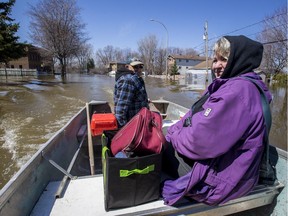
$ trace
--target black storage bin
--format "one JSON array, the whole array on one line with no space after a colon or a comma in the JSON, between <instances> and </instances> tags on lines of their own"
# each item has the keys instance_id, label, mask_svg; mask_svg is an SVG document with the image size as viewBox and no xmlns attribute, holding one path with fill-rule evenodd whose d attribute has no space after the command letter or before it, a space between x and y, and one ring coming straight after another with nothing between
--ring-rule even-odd
<instances>
[{"instance_id":1,"label":"black storage bin","mask_svg":"<svg viewBox=\"0 0 288 216\"><path fill-rule=\"evenodd\" d=\"M111 156L109 148L110 138L108 137L112 134L103 133L102 138L102 160L103 174L105 205L105 210L108 211L114 209L134 206L159 199L160 193L161 166L162 158L162 154L154 154L140 157L128 158L118 158Z\"/></svg>"}]
</instances>

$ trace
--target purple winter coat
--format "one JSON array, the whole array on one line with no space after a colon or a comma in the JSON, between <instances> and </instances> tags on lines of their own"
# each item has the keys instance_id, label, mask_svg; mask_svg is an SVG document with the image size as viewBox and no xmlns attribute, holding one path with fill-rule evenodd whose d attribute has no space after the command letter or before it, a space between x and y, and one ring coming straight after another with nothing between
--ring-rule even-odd
<instances>
[{"instance_id":1,"label":"purple winter coat","mask_svg":"<svg viewBox=\"0 0 288 216\"><path fill-rule=\"evenodd\" d=\"M183 127L183 123L186 118L191 115L191 110L178 122L170 127L166 136L167 141L171 143L176 151L185 156L195 161L191 171L187 174L175 180L167 180L164 184L162 194L165 204L172 205L183 196L187 196L197 201L212 205L223 203L246 194L257 184L259 176L259 166L264 148L263 141L265 129L264 121L259 90L252 82L239 77L227 79L215 79L208 89L210 95L207 101L203 105L204 110L193 115L192 120L192 125L188 127ZM253 72L241 76L247 76L252 77L257 80L265 92L267 99L271 102L271 95L259 76Z\"/></svg>"}]
</instances>

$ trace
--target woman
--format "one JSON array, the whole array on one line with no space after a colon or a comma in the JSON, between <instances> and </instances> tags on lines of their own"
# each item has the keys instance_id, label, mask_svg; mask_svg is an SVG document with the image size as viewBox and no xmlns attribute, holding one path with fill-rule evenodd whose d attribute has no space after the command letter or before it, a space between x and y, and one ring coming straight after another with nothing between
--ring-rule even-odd
<instances>
[{"instance_id":1,"label":"woman","mask_svg":"<svg viewBox=\"0 0 288 216\"><path fill-rule=\"evenodd\" d=\"M169 143L168 147L164 154L164 159L163 163L164 169L172 178L165 180L162 190L162 195L166 204L171 205L184 196L189 197L197 201L212 205L223 203L246 194L254 188L258 181L259 175L259 166L264 149L263 140L265 132L265 127L259 90L252 82L242 77L246 76L255 80L263 89L269 102L271 101L271 95L259 76L252 70L260 66L263 50L263 45L244 36L225 36L217 41L214 47L214 59L212 68L215 78L208 87L205 94L193 105L191 110L178 122L170 127L167 132L166 139Z\"/></svg>"}]
</instances>

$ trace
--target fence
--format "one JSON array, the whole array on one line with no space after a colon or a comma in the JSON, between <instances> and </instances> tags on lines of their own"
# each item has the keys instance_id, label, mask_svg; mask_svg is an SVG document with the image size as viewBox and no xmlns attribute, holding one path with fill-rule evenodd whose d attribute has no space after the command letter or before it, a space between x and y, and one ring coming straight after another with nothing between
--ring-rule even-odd
<instances>
[{"instance_id":1,"label":"fence","mask_svg":"<svg viewBox=\"0 0 288 216\"><path fill-rule=\"evenodd\" d=\"M5 68L7 69L3 68L0 68L0 76L36 76L37 74L37 70L35 69L27 69Z\"/></svg>"}]
</instances>

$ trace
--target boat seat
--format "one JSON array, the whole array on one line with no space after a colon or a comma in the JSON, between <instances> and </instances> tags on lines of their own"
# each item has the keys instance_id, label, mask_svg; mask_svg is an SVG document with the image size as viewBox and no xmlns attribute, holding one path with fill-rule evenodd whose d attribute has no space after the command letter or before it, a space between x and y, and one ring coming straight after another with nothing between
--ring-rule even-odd
<instances>
[{"instance_id":1,"label":"boat seat","mask_svg":"<svg viewBox=\"0 0 288 216\"><path fill-rule=\"evenodd\" d=\"M184 200L175 206L176 209L181 209L181 213L185 215L187 213L195 215L212 215L210 216L219 215L235 215L235 213L239 213L239 216L252 215L263 215L263 208L265 208L265 215L270 215L273 211L275 204L276 199L275 199L285 186L283 184L277 181L274 185L270 186L262 185L257 185L248 195L235 199L231 200L226 203L221 205L213 206L206 205L202 203L195 203L192 207L188 200ZM270 214L266 214L269 210ZM253 214L251 211L253 208Z\"/></svg>"}]
</instances>

